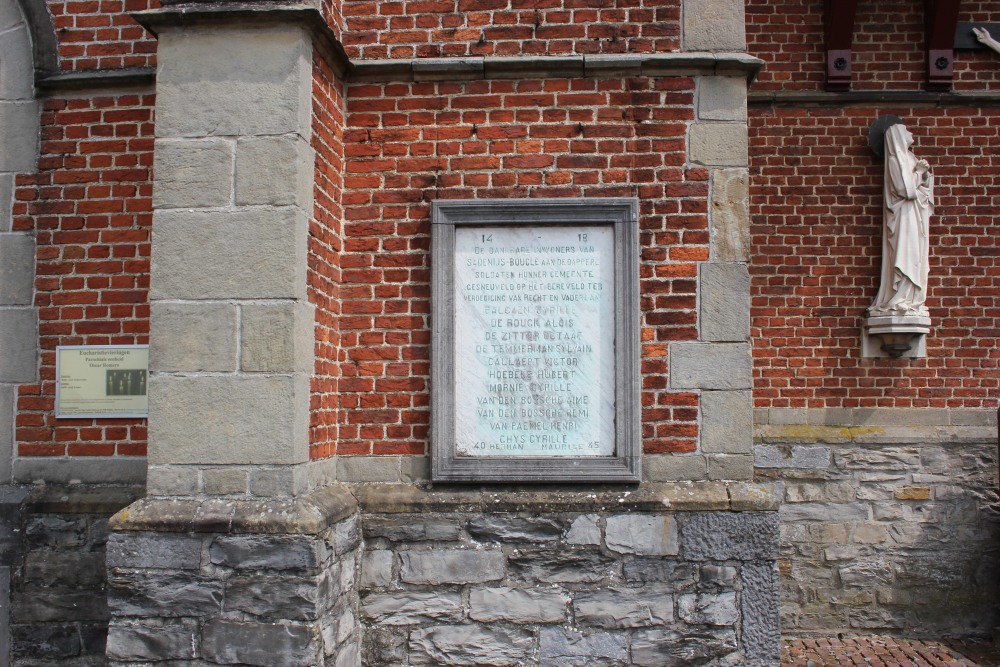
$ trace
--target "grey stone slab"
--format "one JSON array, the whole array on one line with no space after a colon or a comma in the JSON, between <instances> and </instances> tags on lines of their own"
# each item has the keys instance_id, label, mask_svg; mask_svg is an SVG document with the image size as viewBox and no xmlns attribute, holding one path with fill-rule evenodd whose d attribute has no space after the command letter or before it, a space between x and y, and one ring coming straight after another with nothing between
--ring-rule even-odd
<instances>
[{"instance_id":1,"label":"grey stone slab","mask_svg":"<svg viewBox=\"0 0 1000 667\"><path fill-rule=\"evenodd\" d=\"M722 343L676 342L669 345L670 369L670 386L674 389L692 389L727 390L750 389L752 385L752 362L750 345L743 343Z\"/></svg>"},{"instance_id":2,"label":"grey stone slab","mask_svg":"<svg viewBox=\"0 0 1000 667\"><path fill-rule=\"evenodd\" d=\"M11 461L13 457L14 445L14 421L16 394L16 387L12 385L6 385L0 384L0 479L5 483L12 479Z\"/></svg>"},{"instance_id":3,"label":"grey stone slab","mask_svg":"<svg viewBox=\"0 0 1000 667\"><path fill-rule=\"evenodd\" d=\"M24 20L19 9L18 3L11 2L0 3L0 31L5 31L15 27L24 25Z\"/></svg>"},{"instance_id":4,"label":"grey stone slab","mask_svg":"<svg viewBox=\"0 0 1000 667\"><path fill-rule=\"evenodd\" d=\"M224 610L244 612L260 619L308 621L318 619L322 612L322 608L337 591L331 585L330 576L308 577L272 574L237 574L226 579Z\"/></svg>"},{"instance_id":5,"label":"grey stone slab","mask_svg":"<svg viewBox=\"0 0 1000 667\"><path fill-rule=\"evenodd\" d=\"M11 100L31 100L34 95L34 83L32 74L34 70L32 47L29 31L26 24L21 24L17 29L4 31L4 27L0 24L0 74L0 99Z\"/></svg>"},{"instance_id":6,"label":"grey stone slab","mask_svg":"<svg viewBox=\"0 0 1000 667\"><path fill-rule=\"evenodd\" d=\"M696 587L698 579L698 571L696 566L691 563L660 558L636 558L625 563L623 567L623 573L625 581L653 584L660 588L681 591L692 590Z\"/></svg>"},{"instance_id":7,"label":"grey stone slab","mask_svg":"<svg viewBox=\"0 0 1000 667\"><path fill-rule=\"evenodd\" d=\"M301 301L284 301L280 302L245 304L241 305L241 369L248 372L312 372L314 360L314 337L315 319L314 308L311 304Z\"/></svg>"},{"instance_id":8,"label":"grey stone slab","mask_svg":"<svg viewBox=\"0 0 1000 667\"><path fill-rule=\"evenodd\" d=\"M0 383L30 382L36 379L38 371L37 365L38 327L37 310L29 307L0 307L0 338L3 342L0 352Z\"/></svg>"},{"instance_id":9,"label":"grey stone slab","mask_svg":"<svg viewBox=\"0 0 1000 667\"><path fill-rule=\"evenodd\" d=\"M37 166L40 131L39 121L40 107L37 101L0 101L0 145L5 148L0 153L0 172L20 172L35 173Z\"/></svg>"},{"instance_id":10,"label":"grey stone slab","mask_svg":"<svg viewBox=\"0 0 1000 667\"><path fill-rule=\"evenodd\" d=\"M689 159L693 162L707 166L730 167L746 167L748 163L748 138L747 127L745 123L700 122L689 125L688 144Z\"/></svg>"},{"instance_id":11,"label":"grey stone slab","mask_svg":"<svg viewBox=\"0 0 1000 667\"><path fill-rule=\"evenodd\" d=\"M157 137L185 137L253 135L277 135L296 131L308 138L312 97L311 39L304 28L284 24L275 26L232 26L203 31L187 30L164 30L158 36L158 54L156 131Z\"/></svg>"},{"instance_id":12,"label":"grey stone slab","mask_svg":"<svg viewBox=\"0 0 1000 667\"><path fill-rule=\"evenodd\" d=\"M505 554L497 550L449 549L448 550L414 551L403 551L399 554L401 562L400 577L402 581L415 584L449 584L478 583L498 580L504 577Z\"/></svg>"},{"instance_id":13,"label":"grey stone slab","mask_svg":"<svg viewBox=\"0 0 1000 667\"><path fill-rule=\"evenodd\" d=\"M9 232L12 227L13 182L14 178L13 174L0 173L0 232Z\"/></svg>"},{"instance_id":14,"label":"grey stone slab","mask_svg":"<svg viewBox=\"0 0 1000 667\"><path fill-rule=\"evenodd\" d=\"M150 299L256 299L305 298L307 261L306 247L307 221L302 212L292 208L205 212L174 210L154 212Z\"/></svg>"},{"instance_id":15,"label":"grey stone slab","mask_svg":"<svg viewBox=\"0 0 1000 667\"><path fill-rule=\"evenodd\" d=\"M566 536L566 541L571 544L586 545L599 545L601 542L601 530L598 524L599 517L595 514L588 514L579 516L574 519Z\"/></svg>"},{"instance_id":16,"label":"grey stone slab","mask_svg":"<svg viewBox=\"0 0 1000 667\"><path fill-rule=\"evenodd\" d=\"M106 654L110 659L119 661L174 660L189 660L197 657L195 648L199 642L198 623L192 619L181 619L177 621L156 621L152 620L144 622L113 620L108 629Z\"/></svg>"},{"instance_id":17,"label":"grey stone slab","mask_svg":"<svg viewBox=\"0 0 1000 667\"><path fill-rule=\"evenodd\" d=\"M627 638L621 633L599 632L588 634L556 627L543 627L539 634L539 667L576 667L624 664L628 657Z\"/></svg>"},{"instance_id":18,"label":"grey stone slab","mask_svg":"<svg viewBox=\"0 0 1000 667\"><path fill-rule=\"evenodd\" d=\"M747 81L745 76L731 77L714 76L698 78L698 118L704 120L743 121L747 120Z\"/></svg>"},{"instance_id":19,"label":"grey stone slab","mask_svg":"<svg viewBox=\"0 0 1000 667\"><path fill-rule=\"evenodd\" d=\"M736 567L705 564L700 567L700 582L703 588L710 588L730 590L733 589L737 581L739 572ZM774 626L777 627L777 621Z\"/></svg>"},{"instance_id":20,"label":"grey stone slab","mask_svg":"<svg viewBox=\"0 0 1000 667\"><path fill-rule=\"evenodd\" d=\"M235 200L237 205L294 205L311 212L313 199L314 153L308 143L298 134L279 136L239 138L236 151Z\"/></svg>"},{"instance_id":21,"label":"grey stone slab","mask_svg":"<svg viewBox=\"0 0 1000 667\"><path fill-rule=\"evenodd\" d=\"M361 572L359 583L360 589L380 588L390 586L393 580L394 553L390 550L384 549L367 550L362 557Z\"/></svg>"},{"instance_id":22,"label":"grey stone slab","mask_svg":"<svg viewBox=\"0 0 1000 667\"><path fill-rule=\"evenodd\" d=\"M60 459L44 457L20 458L13 460L12 477L15 482L30 483L141 483L145 482L147 465L145 457L122 457L95 457L82 460L80 456L73 459Z\"/></svg>"},{"instance_id":23,"label":"grey stone slab","mask_svg":"<svg viewBox=\"0 0 1000 667\"><path fill-rule=\"evenodd\" d=\"M430 478L430 462L428 456L400 456L400 481L404 483L416 483L428 481Z\"/></svg>"},{"instance_id":24,"label":"grey stone slab","mask_svg":"<svg viewBox=\"0 0 1000 667\"><path fill-rule=\"evenodd\" d=\"M122 532L110 534L105 555L108 568L165 569L196 570L201 566L203 543L202 537L175 534Z\"/></svg>"},{"instance_id":25,"label":"grey stone slab","mask_svg":"<svg viewBox=\"0 0 1000 667\"><path fill-rule=\"evenodd\" d=\"M234 145L232 141L224 139L159 139L155 141L154 164L153 206L157 209L184 208L208 208L229 206L232 202Z\"/></svg>"},{"instance_id":26,"label":"grey stone slab","mask_svg":"<svg viewBox=\"0 0 1000 667\"><path fill-rule=\"evenodd\" d=\"M444 516L429 514L414 514L405 513L401 514L365 517L362 527L365 538L383 538L398 542L424 541L429 540L452 541L459 539L462 531L459 518L454 516Z\"/></svg>"},{"instance_id":27,"label":"grey stone slab","mask_svg":"<svg viewBox=\"0 0 1000 667\"><path fill-rule=\"evenodd\" d=\"M739 0L686 0L684 5L682 29L683 33L683 49L687 51L746 51L744 4Z\"/></svg>"},{"instance_id":28,"label":"grey stone slab","mask_svg":"<svg viewBox=\"0 0 1000 667\"><path fill-rule=\"evenodd\" d=\"M229 535L216 537L209 549L209 556L212 563L235 569L291 571L296 570L315 570L325 561L325 554L319 543L310 536L254 535Z\"/></svg>"},{"instance_id":29,"label":"grey stone slab","mask_svg":"<svg viewBox=\"0 0 1000 667\"><path fill-rule=\"evenodd\" d=\"M749 176L747 169L712 169L710 175L710 256L714 262L748 262L750 258Z\"/></svg>"},{"instance_id":30,"label":"grey stone slab","mask_svg":"<svg viewBox=\"0 0 1000 667\"><path fill-rule=\"evenodd\" d=\"M611 579L620 574L619 561L590 550L546 549L519 549L511 553L508 562L511 577L517 580L549 584L578 583L593 583Z\"/></svg>"},{"instance_id":31,"label":"grey stone slab","mask_svg":"<svg viewBox=\"0 0 1000 667\"><path fill-rule=\"evenodd\" d=\"M678 597L678 616L688 624L699 625L732 626L736 624L740 618L737 602L737 597L735 592L714 594L686 594Z\"/></svg>"},{"instance_id":32,"label":"grey stone slab","mask_svg":"<svg viewBox=\"0 0 1000 667\"><path fill-rule=\"evenodd\" d=\"M29 306L33 304L34 291L35 243L34 237L27 233L0 233L0 305L16 305Z\"/></svg>"},{"instance_id":33,"label":"grey stone slab","mask_svg":"<svg viewBox=\"0 0 1000 667\"><path fill-rule=\"evenodd\" d=\"M668 454L666 455L647 455L643 457L644 480L652 482L669 481L695 481L708 479L707 457L700 455L680 455Z\"/></svg>"},{"instance_id":34,"label":"grey stone slab","mask_svg":"<svg viewBox=\"0 0 1000 667\"><path fill-rule=\"evenodd\" d=\"M989 426L996 427L998 420L998 411L990 409L953 409L949 411L949 423L954 426Z\"/></svg>"},{"instance_id":35,"label":"grey stone slab","mask_svg":"<svg viewBox=\"0 0 1000 667\"><path fill-rule=\"evenodd\" d=\"M831 464L831 450L827 447L814 447L794 446L783 448L771 445L758 445L754 447L755 465L761 468L821 469L828 469Z\"/></svg>"},{"instance_id":36,"label":"grey stone slab","mask_svg":"<svg viewBox=\"0 0 1000 667\"><path fill-rule=\"evenodd\" d=\"M723 342L742 342L749 339L750 329L750 278L747 265L742 263L707 263L700 266L700 302L699 325L700 339L704 341Z\"/></svg>"},{"instance_id":37,"label":"grey stone slab","mask_svg":"<svg viewBox=\"0 0 1000 667\"><path fill-rule=\"evenodd\" d=\"M152 496L189 496L197 494L199 486L199 468L191 466L152 465L148 466L146 482L147 493Z\"/></svg>"},{"instance_id":38,"label":"grey stone slab","mask_svg":"<svg viewBox=\"0 0 1000 667\"><path fill-rule=\"evenodd\" d=\"M559 539L563 534L565 527L562 522L546 517L525 517L498 515L489 515L474 518L467 524L467 530L470 536L479 541L504 543L520 541L541 542Z\"/></svg>"},{"instance_id":39,"label":"grey stone slab","mask_svg":"<svg viewBox=\"0 0 1000 667\"><path fill-rule=\"evenodd\" d=\"M774 512L696 512L681 516L681 541L685 558L693 561L714 560L772 560L778 557L779 531L778 515Z\"/></svg>"},{"instance_id":40,"label":"grey stone slab","mask_svg":"<svg viewBox=\"0 0 1000 667\"><path fill-rule=\"evenodd\" d=\"M839 504L827 503L797 503L781 505L780 514L781 522L796 521L823 521L832 522L869 521L869 509L867 504L855 503L843 503Z\"/></svg>"},{"instance_id":41,"label":"grey stone slab","mask_svg":"<svg viewBox=\"0 0 1000 667\"><path fill-rule=\"evenodd\" d=\"M322 648L312 627L306 624L237 622L213 619L206 623L202 632L202 651L204 657L213 662L223 664L241 664L267 667L278 664L288 667L308 667L322 663Z\"/></svg>"},{"instance_id":42,"label":"grey stone slab","mask_svg":"<svg viewBox=\"0 0 1000 667\"><path fill-rule=\"evenodd\" d=\"M854 420L853 425L876 426L895 426L902 427L948 425L951 410L945 409L915 408L872 409L864 409L858 408L853 410Z\"/></svg>"},{"instance_id":43,"label":"grey stone slab","mask_svg":"<svg viewBox=\"0 0 1000 667\"><path fill-rule=\"evenodd\" d=\"M716 480L753 480L753 456L738 454L717 454L707 456L709 471L709 479Z\"/></svg>"},{"instance_id":44,"label":"grey stone slab","mask_svg":"<svg viewBox=\"0 0 1000 667\"><path fill-rule=\"evenodd\" d=\"M245 495L248 491L248 470L241 468L232 468L228 467L216 468L203 468L202 475L202 492L207 495Z\"/></svg>"},{"instance_id":45,"label":"grey stone slab","mask_svg":"<svg viewBox=\"0 0 1000 667\"><path fill-rule=\"evenodd\" d=\"M153 373L150 384L149 417L149 461L155 464L283 464L308 461L309 384L306 376L172 376Z\"/></svg>"},{"instance_id":46,"label":"grey stone slab","mask_svg":"<svg viewBox=\"0 0 1000 667\"><path fill-rule=\"evenodd\" d=\"M232 372L236 370L237 348L237 307L227 302L189 302L183 303L152 301L151 306L150 371L183 372L212 371Z\"/></svg>"},{"instance_id":47,"label":"grey stone slab","mask_svg":"<svg viewBox=\"0 0 1000 667\"><path fill-rule=\"evenodd\" d=\"M707 453L740 454L750 454L753 450L752 398L751 391L704 391L700 398L701 420L701 450Z\"/></svg>"},{"instance_id":48,"label":"grey stone slab","mask_svg":"<svg viewBox=\"0 0 1000 667\"><path fill-rule=\"evenodd\" d=\"M574 616L579 627L597 627L613 629L647 627L673 624L674 610L673 600L669 591L652 588L642 589L616 589L603 591L576 593L573 602Z\"/></svg>"},{"instance_id":49,"label":"grey stone slab","mask_svg":"<svg viewBox=\"0 0 1000 667\"><path fill-rule=\"evenodd\" d=\"M559 623L565 621L569 597L563 590L554 588L538 589L517 589L505 587L496 588L476 588L469 593L469 614L472 619L483 622L504 621L519 623Z\"/></svg>"},{"instance_id":50,"label":"grey stone slab","mask_svg":"<svg viewBox=\"0 0 1000 667\"><path fill-rule=\"evenodd\" d=\"M534 645L533 634L527 630L513 629L495 626L485 627L474 625L453 625L428 627L411 632L409 642L410 665L476 665L502 667L528 664Z\"/></svg>"},{"instance_id":51,"label":"grey stone slab","mask_svg":"<svg viewBox=\"0 0 1000 667\"><path fill-rule=\"evenodd\" d=\"M343 482L400 482L399 465L399 456L384 456L380 457L368 456L337 457L337 480Z\"/></svg>"},{"instance_id":52,"label":"grey stone slab","mask_svg":"<svg viewBox=\"0 0 1000 667\"><path fill-rule=\"evenodd\" d=\"M422 58L411 62L414 81L431 81L477 79L482 79L484 75L484 60L480 58Z\"/></svg>"},{"instance_id":53,"label":"grey stone slab","mask_svg":"<svg viewBox=\"0 0 1000 667\"><path fill-rule=\"evenodd\" d=\"M673 555L678 553L678 537L676 521L672 514L633 514L609 516L606 520L605 539L606 546L613 551L641 555Z\"/></svg>"},{"instance_id":54,"label":"grey stone slab","mask_svg":"<svg viewBox=\"0 0 1000 667\"><path fill-rule=\"evenodd\" d=\"M223 582L212 575L197 574L192 572L176 573L160 573L142 572L126 574L111 572L108 579L108 604L115 617L191 617L216 615L221 611L223 596Z\"/></svg>"},{"instance_id":55,"label":"grey stone slab","mask_svg":"<svg viewBox=\"0 0 1000 667\"><path fill-rule=\"evenodd\" d=\"M685 667L689 665L728 664L743 664L737 653L738 648L736 634L732 628L686 628L680 631L669 629L647 629L635 631L632 636L632 664L644 667Z\"/></svg>"}]
</instances>

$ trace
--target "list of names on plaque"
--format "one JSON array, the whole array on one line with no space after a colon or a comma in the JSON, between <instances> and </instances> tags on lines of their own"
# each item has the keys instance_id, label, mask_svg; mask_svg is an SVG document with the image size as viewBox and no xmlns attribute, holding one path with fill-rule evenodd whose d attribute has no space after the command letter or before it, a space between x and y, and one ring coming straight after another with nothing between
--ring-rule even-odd
<instances>
[{"instance_id":1,"label":"list of names on plaque","mask_svg":"<svg viewBox=\"0 0 1000 667\"><path fill-rule=\"evenodd\" d=\"M509 226L459 227L455 235L455 434L457 455L479 457L613 456L615 452L614 230L606 225Z\"/></svg>"}]
</instances>

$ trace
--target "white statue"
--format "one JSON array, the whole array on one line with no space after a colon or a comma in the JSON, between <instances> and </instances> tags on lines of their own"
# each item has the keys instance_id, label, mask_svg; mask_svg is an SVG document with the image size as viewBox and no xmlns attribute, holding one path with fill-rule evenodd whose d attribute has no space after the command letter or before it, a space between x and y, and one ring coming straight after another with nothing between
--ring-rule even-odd
<instances>
[{"instance_id":1,"label":"white statue","mask_svg":"<svg viewBox=\"0 0 1000 667\"><path fill-rule=\"evenodd\" d=\"M885 140L883 253L880 290L868 310L870 316L928 316L925 304L928 282L929 220L933 207L933 179L928 162L918 158L909 150L913 142L912 134L901 124L895 124L886 131Z\"/></svg>"},{"instance_id":2,"label":"white statue","mask_svg":"<svg viewBox=\"0 0 1000 667\"><path fill-rule=\"evenodd\" d=\"M986 28L973 28L973 32L979 42L996 52L1000 54L1000 42L994 39L990 33Z\"/></svg>"}]
</instances>

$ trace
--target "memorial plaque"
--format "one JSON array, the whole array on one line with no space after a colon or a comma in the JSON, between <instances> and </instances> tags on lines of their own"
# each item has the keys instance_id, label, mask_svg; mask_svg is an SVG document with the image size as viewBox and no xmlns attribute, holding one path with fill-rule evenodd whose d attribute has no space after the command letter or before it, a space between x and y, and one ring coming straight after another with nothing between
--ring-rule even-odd
<instances>
[{"instance_id":1,"label":"memorial plaque","mask_svg":"<svg viewBox=\"0 0 1000 667\"><path fill-rule=\"evenodd\" d=\"M435 202L434 211L432 437L433 478L444 481L577 481L588 480L633 481L638 479L638 408L637 205L635 200L578 200Z\"/></svg>"},{"instance_id":2,"label":"memorial plaque","mask_svg":"<svg viewBox=\"0 0 1000 667\"><path fill-rule=\"evenodd\" d=\"M56 418L101 418L146 417L148 413L147 389L148 385L148 345L126 345L122 346L58 346L56 352Z\"/></svg>"}]
</instances>

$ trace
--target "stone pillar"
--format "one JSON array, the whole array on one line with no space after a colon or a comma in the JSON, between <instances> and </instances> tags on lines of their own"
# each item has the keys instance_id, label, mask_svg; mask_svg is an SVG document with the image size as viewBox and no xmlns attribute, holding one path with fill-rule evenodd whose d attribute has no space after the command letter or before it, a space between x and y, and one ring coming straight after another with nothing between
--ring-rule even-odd
<instances>
[{"instance_id":1,"label":"stone pillar","mask_svg":"<svg viewBox=\"0 0 1000 667\"><path fill-rule=\"evenodd\" d=\"M268 5L264 7L168 7L136 16L159 37L154 164L148 496L113 517L108 559L111 620L107 652L111 665L156 660L217 664L354 665L359 657L354 553L360 543L354 498L338 487L309 488L310 379L313 373L314 311L307 292L308 226L313 210L314 154L312 144L314 56L329 52L329 31L317 10Z\"/></svg>"}]
</instances>

